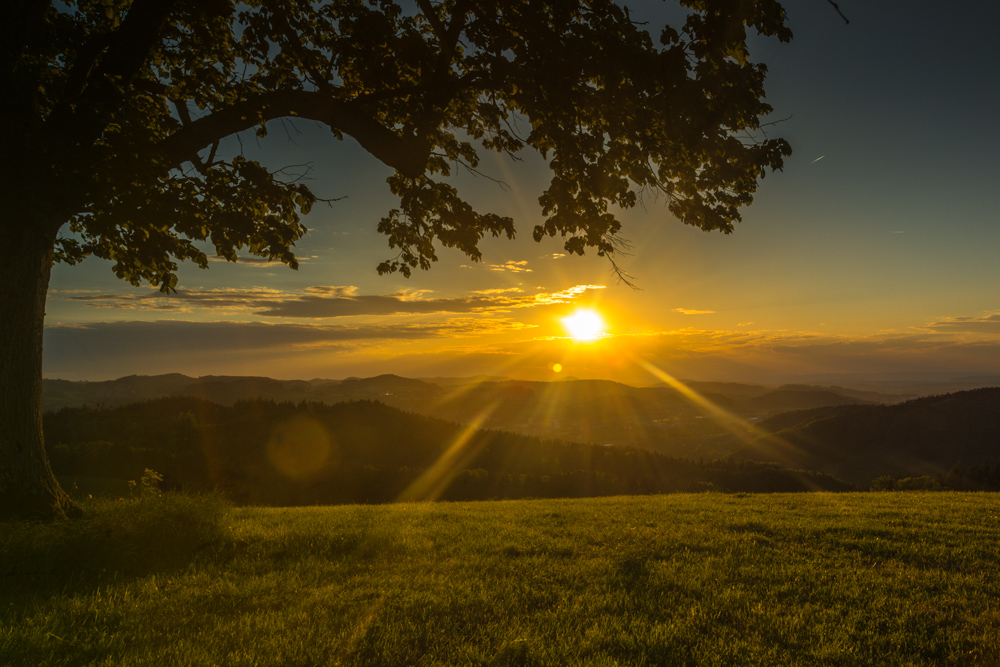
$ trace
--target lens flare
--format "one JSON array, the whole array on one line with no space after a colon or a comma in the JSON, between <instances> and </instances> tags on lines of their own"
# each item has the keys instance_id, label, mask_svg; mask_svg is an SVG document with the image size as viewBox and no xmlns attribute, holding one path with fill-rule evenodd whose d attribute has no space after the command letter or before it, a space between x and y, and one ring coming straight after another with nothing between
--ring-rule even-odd
<instances>
[{"instance_id":1,"label":"lens flare","mask_svg":"<svg viewBox=\"0 0 1000 667\"><path fill-rule=\"evenodd\" d=\"M328 461L332 452L332 445L326 429L318 420L302 415L280 424L273 431L266 446L266 452L269 460L279 471L291 479L302 480L320 471Z\"/></svg>"}]
</instances>

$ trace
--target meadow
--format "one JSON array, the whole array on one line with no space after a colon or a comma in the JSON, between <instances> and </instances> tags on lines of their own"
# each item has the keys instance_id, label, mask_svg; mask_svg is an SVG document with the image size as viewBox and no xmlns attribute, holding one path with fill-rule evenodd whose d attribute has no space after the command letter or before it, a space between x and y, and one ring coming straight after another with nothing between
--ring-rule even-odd
<instances>
[{"instance_id":1,"label":"meadow","mask_svg":"<svg viewBox=\"0 0 1000 667\"><path fill-rule=\"evenodd\" d=\"M85 520L52 524L10 523L0 525L0 665L357 665L394 667L408 665L1000 665L1000 579L997 575L1000 503L992 493L905 493L721 494L713 493L583 499L285 508L233 507L212 496L149 493L121 500L90 500Z\"/></svg>"}]
</instances>

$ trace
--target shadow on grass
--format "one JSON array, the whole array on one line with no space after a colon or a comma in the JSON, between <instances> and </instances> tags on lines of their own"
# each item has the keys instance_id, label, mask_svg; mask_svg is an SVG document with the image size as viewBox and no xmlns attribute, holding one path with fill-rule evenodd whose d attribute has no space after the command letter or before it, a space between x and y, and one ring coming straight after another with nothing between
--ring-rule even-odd
<instances>
[{"instance_id":1,"label":"shadow on grass","mask_svg":"<svg viewBox=\"0 0 1000 667\"><path fill-rule=\"evenodd\" d=\"M28 522L7 522L0 524L0 585L6 598L13 604L18 598L36 598L50 594L85 592L111 582L182 569L223 542L222 518L228 507L223 499L210 495L195 496L169 493L122 500L95 500L85 504L86 516L78 520L48 523Z\"/></svg>"}]
</instances>

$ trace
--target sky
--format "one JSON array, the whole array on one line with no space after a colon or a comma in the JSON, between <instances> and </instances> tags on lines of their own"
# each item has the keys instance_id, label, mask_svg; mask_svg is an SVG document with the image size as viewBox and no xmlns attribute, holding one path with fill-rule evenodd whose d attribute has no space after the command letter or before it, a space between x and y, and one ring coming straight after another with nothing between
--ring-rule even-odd
<instances>
[{"instance_id":1,"label":"sky","mask_svg":"<svg viewBox=\"0 0 1000 667\"><path fill-rule=\"evenodd\" d=\"M311 231L296 246L300 269L248 258L236 264L213 260L208 270L182 265L177 293L170 296L119 281L106 261L91 257L78 266L55 266L47 304L44 375L53 379L104 380L132 374L249 375L289 379L364 377L387 373L424 378L487 375L525 379L602 378L642 385L670 377L764 383L1000 373L1000 72L993 31L1000 22L1000 4L839 0L848 25L826 0L785 1L793 42L752 39L751 59L768 64L767 100L775 109L771 134L786 137L794 150L783 171L768 174L734 234L708 233L679 223L655 197L619 215L633 252L615 259L639 288L619 283L605 258L565 256L559 238L533 242L530 229L542 218L537 201L549 178L542 158L527 154L522 164L482 151L481 171L510 185L506 190L487 178L462 174L453 179L463 196L480 210L514 216L519 238L485 241L478 264L457 251L441 250L434 268L406 277L376 274L377 263L394 256L375 225L395 205L384 179L392 172L353 143L306 122L275 132L260 146L244 141L272 166L311 163L309 186L322 198L345 198L317 208L303 220ZM602 317L601 337L588 341L573 339L561 320L584 307ZM669 2L629 2L634 17L660 22L674 11Z\"/></svg>"}]
</instances>

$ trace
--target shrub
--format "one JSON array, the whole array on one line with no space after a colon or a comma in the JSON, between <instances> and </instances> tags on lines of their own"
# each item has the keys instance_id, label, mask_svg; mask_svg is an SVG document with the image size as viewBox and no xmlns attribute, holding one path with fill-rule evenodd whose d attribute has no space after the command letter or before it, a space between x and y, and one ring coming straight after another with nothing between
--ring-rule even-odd
<instances>
[{"instance_id":1,"label":"shrub","mask_svg":"<svg viewBox=\"0 0 1000 667\"><path fill-rule=\"evenodd\" d=\"M895 490L906 491L918 490L925 491L938 491L943 489L942 484L936 479L926 475L924 476L903 478L896 481Z\"/></svg>"},{"instance_id":2,"label":"shrub","mask_svg":"<svg viewBox=\"0 0 1000 667\"><path fill-rule=\"evenodd\" d=\"M37 591L39 579L56 590L77 585L89 585L114 576L138 576L185 567L205 549L223 541L223 520L229 506L215 495L161 494L146 493L133 498L92 500L83 503L86 515L83 519L64 522L42 523L22 521L6 522L0 525L0 572L10 576L10 581Z\"/></svg>"}]
</instances>

